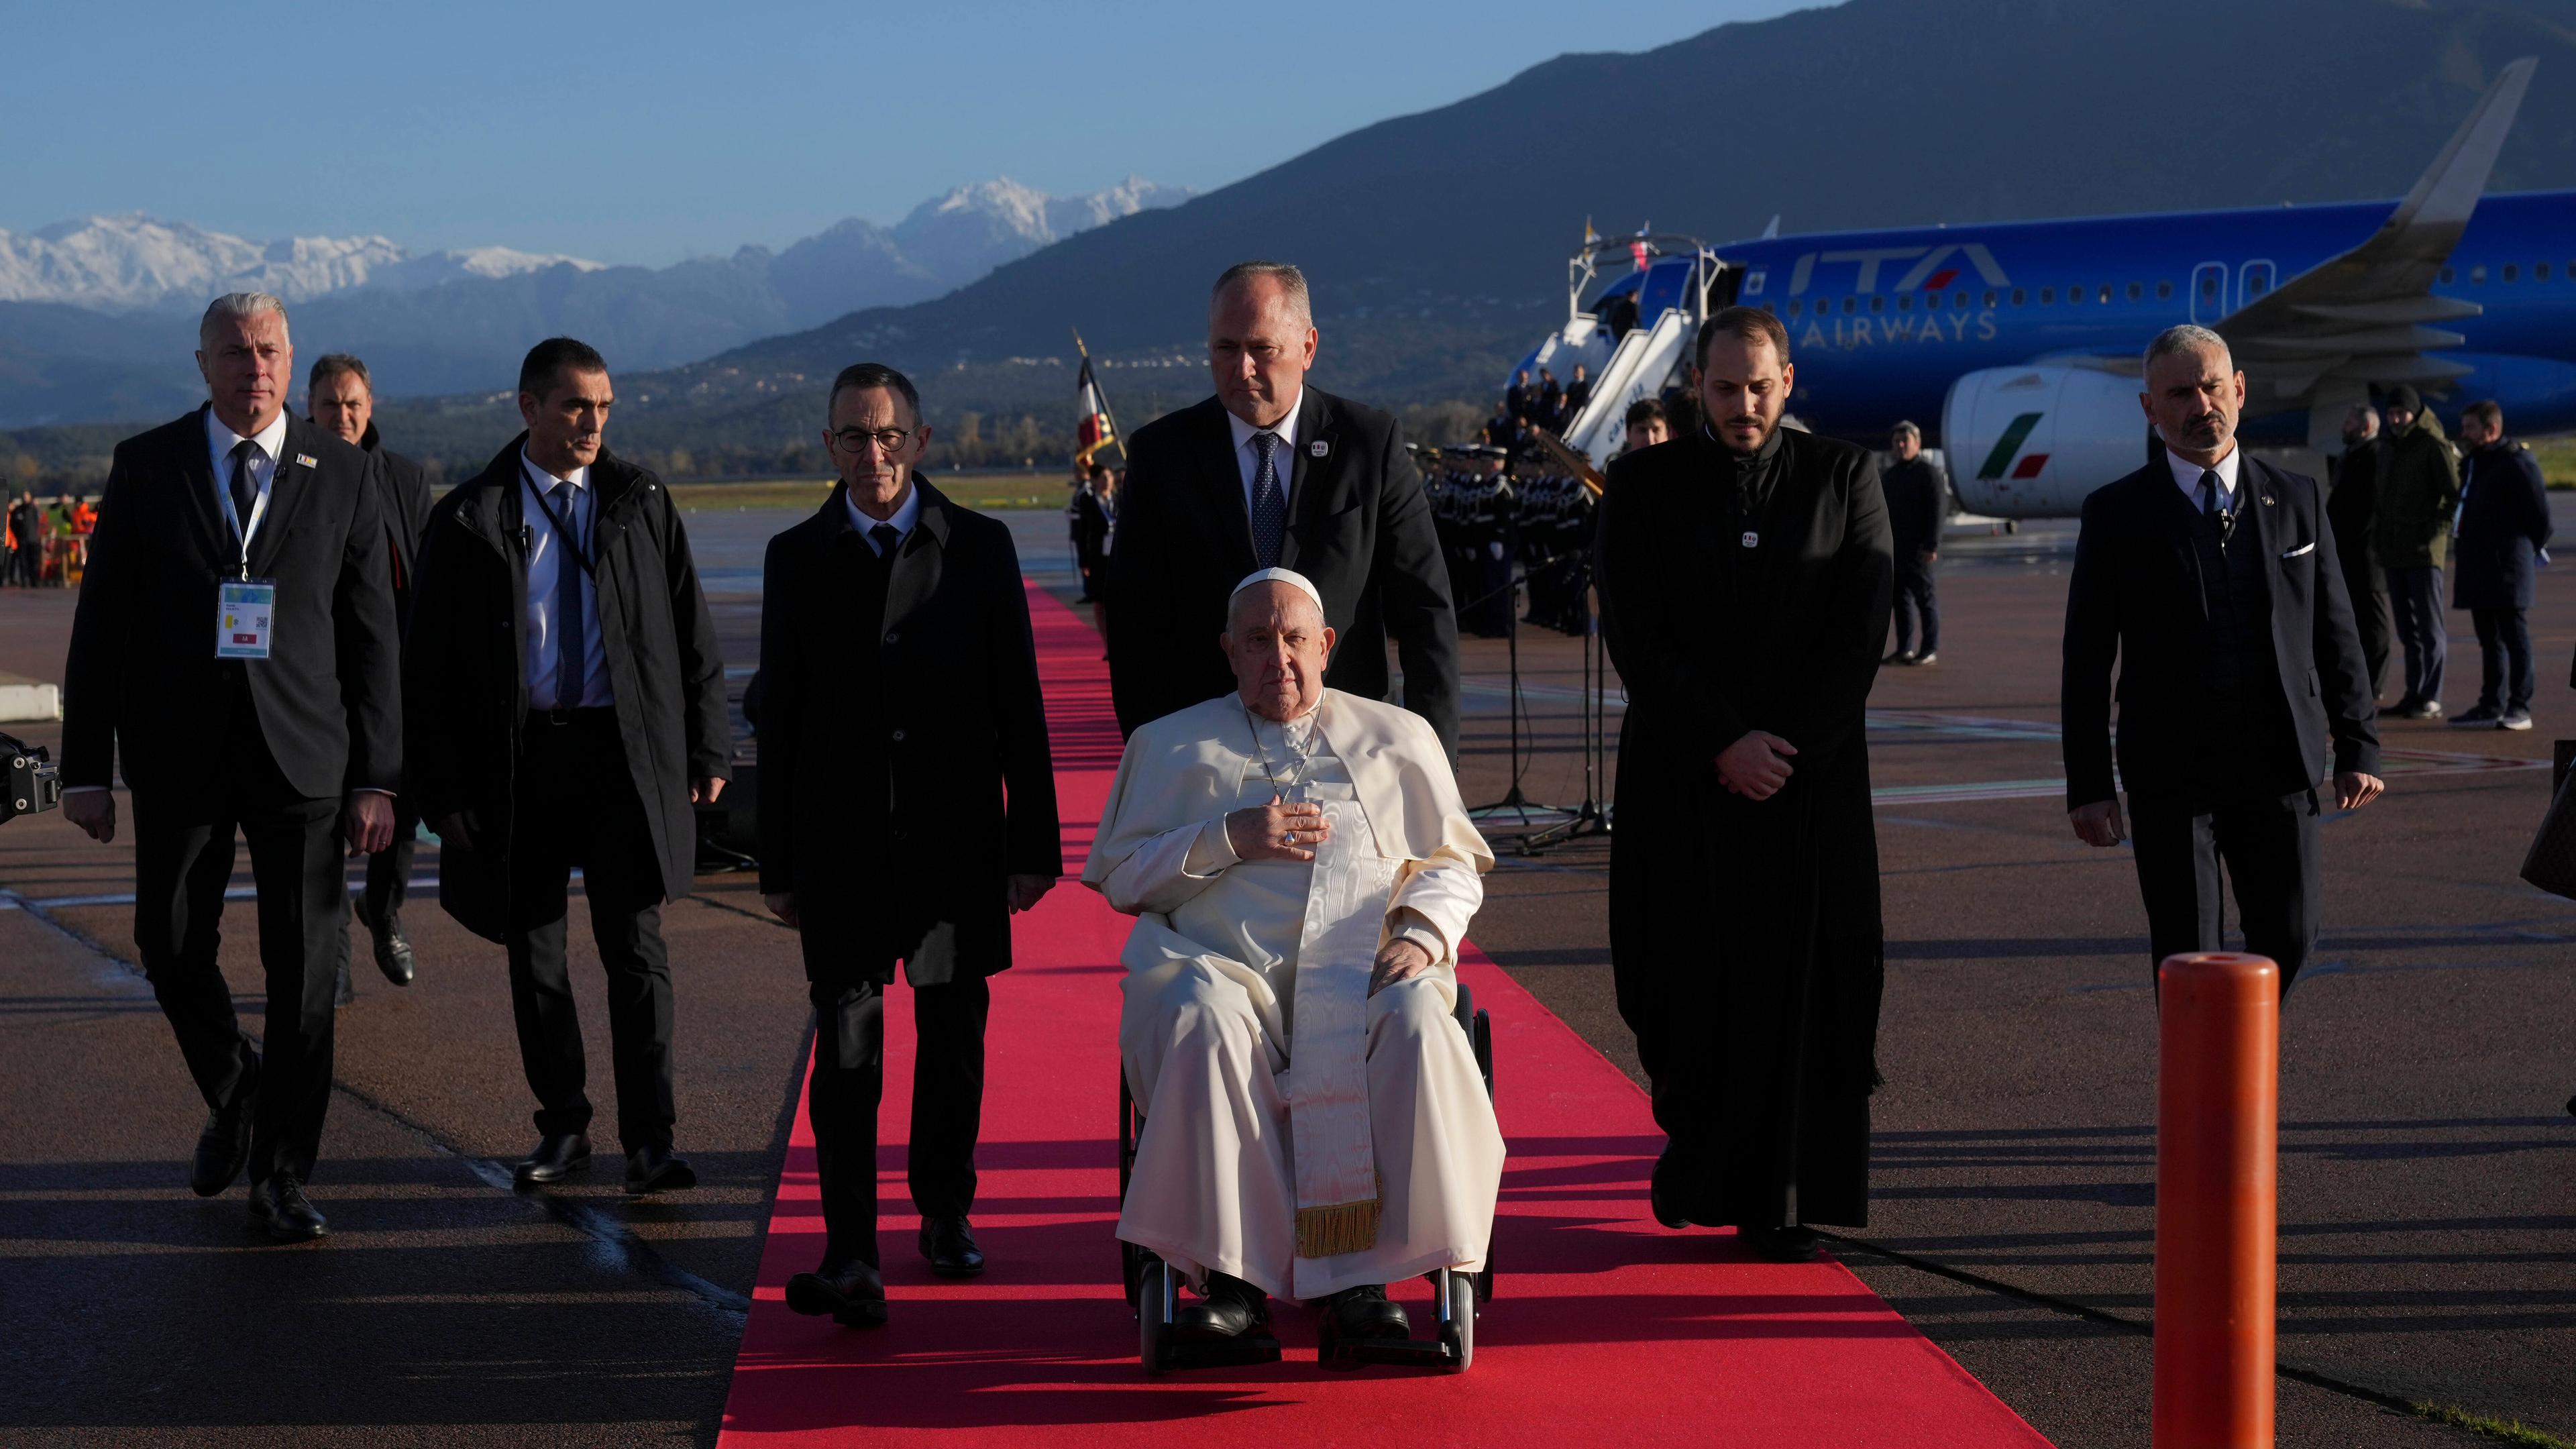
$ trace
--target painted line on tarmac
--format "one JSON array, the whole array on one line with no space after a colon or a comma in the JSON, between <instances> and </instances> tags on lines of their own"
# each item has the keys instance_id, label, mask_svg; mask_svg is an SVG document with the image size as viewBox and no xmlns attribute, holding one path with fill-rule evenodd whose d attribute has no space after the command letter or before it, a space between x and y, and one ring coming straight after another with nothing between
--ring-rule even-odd
<instances>
[{"instance_id":1,"label":"painted line on tarmac","mask_svg":"<svg viewBox=\"0 0 2576 1449\"><path fill-rule=\"evenodd\" d=\"M670 1262L614 1215L576 1199L561 1197L542 1190L520 1190L509 1165L465 1152L395 1108L334 1077L333 1091L413 1134L435 1154L457 1160L485 1184L541 1207L549 1217L590 1239L594 1258L609 1268L631 1272L693 1295L703 1306L739 1322L748 1318L750 1299ZM48 907L64 903L89 904L131 903L134 897L65 897L52 901L27 899L12 892L0 891L0 904L23 911L137 979L143 979L140 968L51 917ZM243 1035L264 1052L263 1035L245 1030ZM227 891L227 899L249 897L251 891Z\"/></svg>"}]
</instances>

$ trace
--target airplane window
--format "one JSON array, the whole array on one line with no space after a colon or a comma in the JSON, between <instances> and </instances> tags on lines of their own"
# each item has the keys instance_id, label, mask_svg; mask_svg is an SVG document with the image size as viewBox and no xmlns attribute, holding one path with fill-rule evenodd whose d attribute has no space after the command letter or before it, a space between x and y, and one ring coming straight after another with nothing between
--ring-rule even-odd
<instances>
[{"instance_id":1,"label":"airplane window","mask_svg":"<svg viewBox=\"0 0 2576 1449\"><path fill-rule=\"evenodd\" d=\"M1897 298L1897 307L1900 312L1911 311L1912 293L1898 293Z\"/></svg>"},{"instance_id":2,"label":"airplane window","mask_svg":"<svg viewBox=\"0 0 2576 1449\"><path fill-rule=\"evenodd\" d=\"M1994 290L1988 290L1983 295L1983 304L1985 308L1992 309L1997 305L1998 295Z\"/></svg>"},{"instance_id":3,"label":"airplane window","mask_svg":"<svg viewBox=\"0 0 2576 1449\"><path fill-rule=\"evenodd\" d=\"M2113 300L2113 288L2106 283L2099 287L2098 301L2106 306Z\"/></svg>"},{"instance_id":4,"label":"airplane window","mask_svg":"<svg viewBox=\"0 0 2576 1449\"><path fill-rule=\"evenodd\" d=\"M2043 287L2040 291L2039 297L2041 305L2052 305L2055 301L2055 290L2051 287Z\"/></svg>"},{"instance_id":5,"label":"airplane window","mask_svg":"<svg viewBox=\"0 0 2576 1449\"><path fill-rule=\"evenodd\" d=\"M2470 273L2470 281L2474 284L2483 284L2487 279L2487 268L2483 265L2472 266Z\"/></svg>"},{"instance_id":6,"label":"airplane window","mask_svg":"<svg viewBox=\"0 0 2576 1449\"><path fill-rule=\"evenodd\" d=\"M2551 275L2551 263L2541 262L2534 266L2534 279L2540 281L2549 280Z\"/></svg>"},{"instance_id":7,"label":"airplane window","mask_svg":"<svg viewBox=\"0 0 2576 1449\"><path fill-rule=\"evenodd\" d=\"M1788 305L1788 315L1794 317L1802 315L1803 305L1801 301L1792 298Z\"/></svg>"},{"instance_id":8,"label":"airplane window","mask_svg":"<svg viewBox=\"0 0 2576 1449\"><path fill-rule=\"evenodd\" d=\"M2142 299L2143 292L2142 285L2136 282L2130 282L2126 288L2127 301L2136 302Z\"/></svg>"},{"instance_id":9,"label":"airplane window","mask_svg":"<svg viewBox=\"0 0 2576 1449\"><path fill-rule=\"evenodd\" d=\"M1852 295L1846 295L1842 300L1841 310L1847 314L1855 312L1857 308L1857 297Z\"/></svg>"},{"instance_id":10,"label":"airplane window","mask_svg":"<svg viewBox=\"0 0 2576 1449\"><path fill-rule=\"evenodd\" d=\"M2012 305L2018 307L2025 304L2026 290L2017 288L2011 294Z\"/></svg>"},{"instance_id":11,"label":"airplane window","mask_svg":"<svg viewBox=\"0 0 2576 1449\"><path fill-rule=\"evenodd\" d=\"M2519 280L2519 268L2517 264L2505 264L2502 270L2502 280L2509 283Z\"/></svg>"},{"instance_id":12,"label":"airplane window","mask_svg":"<svg viewBox=\"0 0 2576 1449\"><path fill-rule=\"evenodd\" d=\"M1925 295L1925 305L1927 310L1938 310L1942 304L1942 294L1935 292L1930 292Z\"/></svg>"},{"instance_id":13,"label":"airplane window","mask_svg":"<svg viewBox=\"0 0 2576 1449\"><path fill-rule=\"evenodd\" d=\"M1767 313L1774 313L1773 304L1767 300L1761 304L1761 310Z\"/></svg>"},{"instance_id":14,"label":"airplane window","mask_svg":"<svg viewBox=\"0 0 2576 1449\"><path fill-rule=\"evenodd\" d=\"M2170 280L2160 280L2157 286L2157 300L2162 301L2171 300L2173 288Z\"/></svg>"},{"instance_id":15,"label":"airplane window","mask_svg":"<svg viewBox=\"0 0 2576 1449\"><path fill-rule=\"evenodd\" d=\"M2085 290L2082 285L2068 287L2066 295L2069 305L2081 305L2085 298Z\"/></svg>"},{"instance_id":16,"label":"airplane window","mask_svg":"<svg viewBox=\"0 0 2576 1449\"><path fill-rule=\"evenodd\" d=\"M2220 282L2216 270L2202 273L2199 286L2201 300L2205 303L2214 303L2217 299Z\"/></svg>"},{"instance_id":17,"label":"airplane window","mask_svg":"<svg viewBox=\"0 0 2576 1449\"><path fill-rule=\"evenodd\" d=\"M1954 307L1964 309L1970 304L1967 292L1961 291L1953 294L1952 303Z\"/></svg>"},{"instance_id":18,"label":"airplane window","mask_svg":"<svg viewBox=\"0 0 2576 1449\"><path fill-rule=\"evenodd\" d=\"M1879 313L1885 310L1885 295L1874 294L1870 299L1870 312Z\"/></svg>"}]
</instances>

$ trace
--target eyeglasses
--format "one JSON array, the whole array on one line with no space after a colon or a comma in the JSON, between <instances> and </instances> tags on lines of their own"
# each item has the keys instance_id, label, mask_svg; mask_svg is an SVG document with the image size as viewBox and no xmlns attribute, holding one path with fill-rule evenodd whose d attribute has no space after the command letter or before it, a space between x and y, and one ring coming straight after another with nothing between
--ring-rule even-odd
<instances>
[{"instance_id":1,"label":"eyeglasses","mask_svg":"<svg viewBox=\"0 0 2576 1449\"><path fill-rule=\"evenodd\" d=\"M827 434L847 453L862 454L871 441L885 454L892 455L900 451L913 435L913 430L901 428L870 429L850 428Z\"/></svg>"}]
</instances>

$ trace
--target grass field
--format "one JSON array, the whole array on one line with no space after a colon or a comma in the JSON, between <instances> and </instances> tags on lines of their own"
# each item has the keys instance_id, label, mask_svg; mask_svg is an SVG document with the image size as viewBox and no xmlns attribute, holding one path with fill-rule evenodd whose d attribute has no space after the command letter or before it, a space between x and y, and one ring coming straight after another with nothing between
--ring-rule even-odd
<instances>
[{"instance_id":1,"label":"grass field","mask_svg":"<svg viewBox=\"0 0 2576 1449\"><path fill-rule=\"evenodd\" d=\"M2560 436L2529 441L2535 456L2540 463L2547 486L2553 489L2576 489L2576 436Z\"/></svg>"},{"instance_id":2,"label":"grass field","mask_svg":"<svg viewBox=\"0 0 2576 1449\"><path fill-rule=\"evenodd\" d=\"M1069 496L1067 479L1053 473L1012 470L989 472L944 472L930 475L930 481L954 501L984 511L1019 508L1062 508ZM670 484L672 496L684 511L819 506L834 484L829 478L753 478L695 482L681 481Z\"/></svg>"}]
</instances>

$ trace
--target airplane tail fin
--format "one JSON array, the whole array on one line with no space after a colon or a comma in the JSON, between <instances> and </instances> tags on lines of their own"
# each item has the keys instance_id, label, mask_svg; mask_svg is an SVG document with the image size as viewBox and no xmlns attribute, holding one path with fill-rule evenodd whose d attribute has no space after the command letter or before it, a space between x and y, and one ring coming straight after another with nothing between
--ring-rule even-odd
<instances>
[{"instance_id":1,"label":"airplane tail fin","mask_svg":"<svg viewBox=\"0 0 2576 1449\"><path fill-rule=\"evenodd\" d=\"M2409 244L2438 240L2439 254L2446 256L2467 222L2488 181L2538 62L2536 57L2524 57L2506 65L2451 140L2382 227L2382 235L2406 234Z\"/></svg>"}]
</instances>

